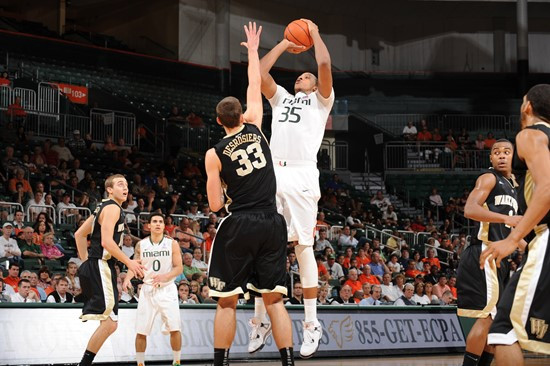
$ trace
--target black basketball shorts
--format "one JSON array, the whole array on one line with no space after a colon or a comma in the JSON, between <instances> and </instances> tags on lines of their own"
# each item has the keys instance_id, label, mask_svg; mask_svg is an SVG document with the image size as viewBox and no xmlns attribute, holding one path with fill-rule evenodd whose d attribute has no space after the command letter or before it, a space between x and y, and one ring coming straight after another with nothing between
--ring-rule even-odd
<instances>
[{"instance_id":1,"label":"black basketball shorts","mask_svg":"<svg viewBox=\"0 0 550 366\"><path fill-rule=\"evenodd\" d=\"M475 244L467 247L462 254L457 272L457 296L458 307L457 314L460 316L474 318L486 318L489 316L495 317L499 298L509 280L509 265L507 259L502 261L500 269L496 267L494 260L486 261L484 270L480 269L479 261L481 252L486 248L485 244L481 245Z\"/></svg>"},{"instance_id":2,"label":"black basketball shorts","mask_svg":"<svg viewBox=\"0 0 550 366\"><path fill-rule=\"evenodd\" d=\"M83 321L92 320L105 320L110 317L112 320L117 321L118 313L118 294L116 273L114 265L116 261L112 260L107 261L100 259L90 258L82 263L78 271L78 275L80 280L82 293L86 299L83 308L82 314L80 317Z\"/></svg>"},{"instance_id":3,"label":"black basketball shorts","mask_svg":"<svg viewBox=\"0 0 550 366\"><path fill-rule=\"evenodd\" d=\"M270 212L252 212L248 211L233 213L223 220L219 227L212 247L208 272L208 281L211 297L229 297L235 295L242 295L248 299L250 290L256 294L277 292L286 295L286 255L287 235L286 224L283 216L274 211Z\"/></svg>"},{"instance_id":4,"label":"black basketball shorts","mask_svg":"<svg viewBox=\"0 0 550 366\"><path fill-rule=\"evenodd\" d=\"M491 327L488 338L488 344L497 345L510 345L518 341L523 349L534 352L550 354L550 334L549 330L550 320L550 269L549 230L546 225L539 225L535 230L537 236L528 244L528 251L523 262L508 284L497 308L497 315Z\"/></svg>"}]
</instances>

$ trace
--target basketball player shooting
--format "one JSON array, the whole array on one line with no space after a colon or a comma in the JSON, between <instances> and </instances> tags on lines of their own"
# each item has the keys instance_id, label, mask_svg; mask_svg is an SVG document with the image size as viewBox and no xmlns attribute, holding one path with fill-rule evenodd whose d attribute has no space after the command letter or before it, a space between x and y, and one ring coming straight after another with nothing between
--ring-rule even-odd
<instances>
[{"instance_id":1,"label":"basketball player shooting","mask_svg":"<svg viewBox=\"0 0 550 366\"><path fill-rule=\"evenodd\" d=\"M300 352L301 358L310 358L317 351L322 334L322 327L317 318L316 301L317 297L318 275L313 249L318 201L320 197L319 174L317 167L317 155L324 135L325 125L335 99L332 87L331 61L329 52L319 33L317 25L310 20L303 19L291 23L289 27L298 22L305 25L313 43L318 70L318 77L308 72L299 76L294 85L295 96L291 94L275 82L269 72L277 60L285 51L296 53L306 49L306 45L298 45L285 38L260 60L262 93L268 100L273 110L271 145L277 185L277 210L285 217L288 234L288 241L296 244L295 251L299 263L301 281L304 291L305 320L303 324L304 337ZM249 349L250 354L260 350L271 333L271 327L266 317L266 311L261 298L256 298L255 309L255 316L250 322L251 327Z\"/></svg>"}]
</instances>

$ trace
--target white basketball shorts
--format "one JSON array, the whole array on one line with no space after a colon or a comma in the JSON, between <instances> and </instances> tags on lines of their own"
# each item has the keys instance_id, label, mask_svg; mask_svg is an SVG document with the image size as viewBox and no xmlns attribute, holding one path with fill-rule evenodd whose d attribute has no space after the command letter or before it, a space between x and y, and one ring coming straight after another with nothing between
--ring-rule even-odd
<instances>
[{"instance_id":1,"label":"white basketball shorts","mask_svg":"<svg viewBox=\"0 0 550 366\"><path fill-rule=\"evenodd\" d=\"M162 332L166 334L175 331L181 331L181 322L177 288L175 284L171 284L158 288L151 285L144 284L141 289L138 302L136 325L136 333L148 336L150 334L154 324L155 319L158 314L161 318L162 324Z\"/></svg>"}]
</instances>

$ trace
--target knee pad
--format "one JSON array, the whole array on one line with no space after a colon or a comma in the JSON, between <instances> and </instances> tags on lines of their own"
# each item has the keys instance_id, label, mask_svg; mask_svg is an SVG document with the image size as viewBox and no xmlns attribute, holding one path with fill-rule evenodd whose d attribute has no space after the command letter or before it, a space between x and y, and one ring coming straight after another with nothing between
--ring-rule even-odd
<instances>
[{"instance_id":1,"label":"knee pad","mask_svg":"<svg viewBox=\"0 0 550 366\"><path fill-rule=\"evenodd\" d=\"M300 272L301 283L303 288L316 288L318 285L318 270L313 249L313 246L298 245L295 247L295 251L299 266Z\"/></svg>"}]
</instances>

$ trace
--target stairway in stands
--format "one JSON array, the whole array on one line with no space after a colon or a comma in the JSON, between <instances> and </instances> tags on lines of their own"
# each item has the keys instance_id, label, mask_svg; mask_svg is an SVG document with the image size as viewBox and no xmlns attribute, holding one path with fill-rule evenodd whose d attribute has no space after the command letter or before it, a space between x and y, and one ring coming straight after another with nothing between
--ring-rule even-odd
<instances>
[{"instance_id":1,"label":"stairway in stands","mask_svg":"<svg viewBox=\"0 0 550 366\"><path fill-rule=\"evenodd\" d=\"M382 173L354 173L352 172L350 176L351 184L357 190L368 193L371 196L375 195L377 191L382 190L392 203L397 211L401 214L399 218L402 219L409 217L413 218L417 215L422 215L422 210L409 205L396 195L387 192Z\"/></svg>"}]
</instances>

